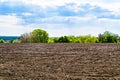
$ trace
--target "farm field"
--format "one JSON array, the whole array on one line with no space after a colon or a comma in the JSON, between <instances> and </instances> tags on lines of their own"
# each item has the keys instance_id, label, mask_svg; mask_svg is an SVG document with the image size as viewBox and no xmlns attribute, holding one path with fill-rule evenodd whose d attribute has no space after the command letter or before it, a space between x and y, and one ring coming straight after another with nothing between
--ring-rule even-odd
<instances>
[{"instance_id":1,"label":"farm field","mask_svg":"<svg viewBox=\"0 0 120 80\"><path fill-rule=\"evenodd\" d=\"M53 44L41 43L28 43L24 44L0 44L0 80L120 80L120 44L87 44L67 43L57 43Z\"/></svg>"}]
</instances>

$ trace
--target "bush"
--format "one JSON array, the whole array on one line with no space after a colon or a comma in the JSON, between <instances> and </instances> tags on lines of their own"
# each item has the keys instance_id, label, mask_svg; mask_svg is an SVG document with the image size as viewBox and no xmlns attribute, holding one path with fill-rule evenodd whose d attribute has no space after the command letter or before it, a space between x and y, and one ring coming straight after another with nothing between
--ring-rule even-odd
<instances>
[{"instance_id":1,"label":"bush","mask_svg":"<svg viewBox=\"0 0 120 80\"><path fill-rule=\"evenodd\" d=\"M2 39L0 39L0 43L4 43L6 42Z\"/></svg>"},{"instance_id":2,"label":"bush","mask_svg":"<svg viewBox=\"0 0 120 80\"><path fill-rule=\"evenodd\" d=\"M31 32L29 33L22 34L19 40L17 41L20 41L22 43L40 43L38 42L44 43L48 42L49 43L120 43L120 36L119 38L118 34L115 34L108 31L106 31L102 34L99 34L98 37L93 36L89 35L83 36L76 36L78 37L74 36L64 36L52 38L49 38L48 33L45 31L40 29L36 29Z\"/></svg>"},{"instance_id":3,"label":"bush","mask_svg":"<svg viewBox=\"0 0 120 80\"><path fill-rule=\"evenodd\" d=\"M59 42L65 43L69 43L70 41L68 37L67 36L63 36L59 38L58 41Z\"/></svg>"},{"instance_id":4,"label":"bush","mask_svg":"<svg viewBox=\"0 0 120 80\"><path fill-rule=\"evenodd\" d=\"M32 42L37 43L41 42L44 43L48 42L49 38L48 33L46 31L39 29L35 29L34 32L33 30L31 34L32 38L31 36L32 40L31 38Z\"/></svg>"},{"instance_id":5,"label":"bush","mask_svg":"<svg viewBox=\"0 0 120 80\"><path fill-rule=\"evenodd\" d=\"M31 38L31 36L32 38L31 33L25 33L21 35L20 39L19 39L21 43L28 43L32 42Z\"/></svg>"},{"instance_id":6,"label":"bush","mask_svg":"<svg viewBox=\"0 0 120 80\"><path fill-rule=\"evenodd\" d=\"M58 43L59 37L55 37L54 39L53 37L53 41L54 43Z\"/></svg>"},{"instance_id":7,"label":"bush","mask_svg":"<svg viewBox=\"0 0 120 80\"><path fill-rule=\"evenodd\" d=\"M98 38L99 37L95 37L90 35L85 35L87 36L77 36L79 37L71 36L64 36L57 38L59 37L57 37L53 39L54 41L54 42L67 43L97 43L99 41Z\"/></svg>"},{"instance_id":8,"label":"bush","mask_svg":"<svg viewBox=\"0 0 120 80\"><path fill-rule=\"evenodd\" d=\"M31 32L29 33L22 34L20 38L21 43L40 43L38 42L44 43L48 42L49 38L48 33L45 31L40 29L36 29Z\"/></svg>"},{"instance_id":9,"label":"bush","mask_svg":"<svg viewBox=\"0 0 120 80\"><path fill-rule=\"evenodd\" d=\"M51 38L49 38L48 43L54 43L54 40Z\"/></svg>"},{"instance_id":10,"label":"bush","mask_svg":"<svg viewBox=\"0 0 120 80\"><path fill-rule=\"evenodd\" d=\"M104 43L117 43L119 38L120 37L116 34L112 33L108 31L106 31L102 34L100 34L98 35L99 39L99 42Z\"/></svg>"}]
</instances>

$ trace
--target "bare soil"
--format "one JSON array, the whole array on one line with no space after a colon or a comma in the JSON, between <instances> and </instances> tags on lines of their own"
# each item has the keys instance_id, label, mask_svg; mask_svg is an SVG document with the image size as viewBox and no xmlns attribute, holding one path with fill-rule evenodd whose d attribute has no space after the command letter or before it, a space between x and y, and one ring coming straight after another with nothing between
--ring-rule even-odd
<instances>
[{"instance_id":1,"label":"bare soil","mask_svg":"<svg viewBox=\"0 0 120 80\"><path fill-rule=\"evenodd\" d=\"M38 43L40 44L34 43L30 43L32 44L0 44L0 80L120 80L120 44L87 44L63 43L50 44L44 43Z\"/></svg>"}]
</instances>

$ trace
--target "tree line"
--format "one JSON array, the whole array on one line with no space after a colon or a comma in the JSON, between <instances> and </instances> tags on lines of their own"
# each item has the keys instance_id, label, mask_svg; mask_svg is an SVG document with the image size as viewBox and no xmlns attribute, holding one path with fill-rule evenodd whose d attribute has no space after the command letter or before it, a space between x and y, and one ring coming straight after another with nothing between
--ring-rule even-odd
<instances>
[{"instance_id":1,"label":"tree line","mask_svg":"<svg viewBox=\"0 0 120 80\"><path fill-rule=\"evenodd\" d=\"M120 43L120 36L117 34L115 34L109 31L105 31L102 35L101 33L97 35L99 36L96 36L98 37L89 35L81 36L66 36L56 37L50 38L48 33L44 30L40 29L37 29L33 30L33 31L29 33L25 33L21 35L18 39L15 40L11 40L7 42L10 43ZM0 43L4 43L6 42L2 39L0 39Z\"/></svg>"}]
</instances>

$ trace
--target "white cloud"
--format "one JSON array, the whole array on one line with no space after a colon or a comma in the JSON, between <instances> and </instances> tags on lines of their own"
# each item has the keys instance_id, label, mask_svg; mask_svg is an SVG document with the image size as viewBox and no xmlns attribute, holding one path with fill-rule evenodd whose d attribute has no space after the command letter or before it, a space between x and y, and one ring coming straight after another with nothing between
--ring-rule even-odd
<instances>
[{"instance_id":1,"label":"white cloud","mask_svg":"<svg viewBox=\"0 0 120 80\"><path fill-rule=\"evenodd\" d=\"M21 14L24 16L30 16L34 14L26 12Z\"/></svg>"},{"instance_id":2,"label":"white cloud","mask_svg":"<svg viewBox=\"0 0 120 80\"><path fill-rule=\"evenodd\" d=\"M0 35L6 35L15 36L19 36L24 33L29 32L30 32L35 29L38 28L46 30L49 34L49 35L53 37L56 36L73 35L77 35L75 36L81 35L85 35L90 34L96 36L100 33L102 33L107 30L110 31L114 32L115 33L119 33L119 30L118 29L120 24L120 20L108 19L105 18L99 19L95 17L91 16L87 17L89 16L83 17L61 17L63 18L59 17L54 17L49 20L54 20L54 22L57 18L60 21L64 20L62 21L70 20L72 24L73 22L74 24L69 25L71 24L59 23L48 23L47 19L46 18L46 23L42 24L33 24L25 25L19 24L22 22L22 18L21 20L20 18L15 16L16 15L7 15L9 16L0 15L0 26L1 24L0 29L1 27L0 31Z\"/></svg>"},{"instance_id":3,"label":"white cloud","mask_svg":"<svg viewBox=\"0 0 120 80\"><path fill-rule=\"evenodd\" d=\"M91 27L93 28L87 27L86 26L84 27L80 28L82 27L73 28L69 29L71 28L66 28L52 29L45 29L49 32L50 36L54 37L57 36L58 37L68 35L75 35L73 36L85 35L92 34L90 35L96 36L100 33L102 33L106 30L101 27Z\"/></svg>"},{"instance_id":4,"label":"white cloud","mask_svg":"<svg viewBox=\"0 0 120 80\"><path fill-rule=\"evenodd\" d=\"M33 31L32 27L24 26L20 25L22 21L21 19L17 17L12 15L6 15L8 16L2 15L0 15L0 35L5 36L9 36L7 35L12 36L19 36L24 33L27 32L31 31L32 29Z\"/></svg>"},{"instance_id":5,"label":"white cloud","mask_svg":"<svg viewBox=\"0 0 120 80\"><path fill-rule=\"evenodd\" d=\"M0 15L0 24L4 24L9 25L10 24L11 25L15 25L20 23L21 21L22 23L22 19L19 19L19 18L15 16L15 14L11 15Z\"/></svg>"},{"instance_id":6,"label":"white cloud","mask_svg":"<svg viewBox=\"0 0 120 80\"><path fill-rule=\"evenodd\" d=\"M103 33L105 31L110 31L115 33L120 34L119 30L120 20L110 19L104 18L100 18L100 19L94 16L88 15L85 17L80 17L74 16L76 17L72 16L74 17L57 17L47 18L43 21L45 21L45 23L41 24L38 25L42 27L41 28L48 31L51 37L52 35L53 37L56 36L73 35L77 35L75 36L81 35L85 35L90 34L96 36L100 33ZM70 23L68 22L68 24L64 23L65 21L70 21ZM71 22L73 24L70 24ZM58 24L57 22L58 20ZM40 28L39 26L38 28ZM51 21L53 22L50 22ZM62 23L59 23L60 22Z\"/></svg>"},{"instance_id":7,"label":"white cloud","mask_svg":"<svg viewBox=\"0 0 120 80\"><path fill-rule=\"evenodd\" d=\"M96 4L105 4L112 5L110 4L116 5L114 4L119 4L120 2L119 0L108 0L110 1L102 0L0 0L0 2L21 2L26 4L30 4L44 6L58 6L63 5L67 3L72 3L81 4L85 3ZM113 5L112 7L114 7ZM117 5L117 7L118 7L118 6Z\"/></svg>"},{"instance_id":8,"label":"white cloud","mask_svg":"<svg viewBox=\"0 0 120 80\"><path fill-rule=\"evenodd\" d=\"M49 6L54 6L52 7L58 6L65 5L63 4L70 3L76 3L76 6L83 4L84 4L88 3L92 5L96 5L102 7L102 8L114 11L120 11L120 5L119 7L120 1L118 0L111 0L107 1L103 0L93 0L95 1L91 0L35 0L37 1L33 0L31 1L27 0L29 1L26 0L26 3L30 3L35 5L39 5L44 7Z\"/></svg>"},{"instance_id":9,"label":"white cloud","mask_svg":"<svg viewBox=\"0 0 120 80\"><path fill-rule=\"evenodd\" d=\"M33 30L33 29L40 28L46 30L50 35L51 36L55 36L72 35L88 35L86 34L96 35L105 31L106 30L111 31L115 33L119 33L120 20L118 19L112 19L100 18L100 19L96 16L92 14L85 15L81 17L77 15L66 17L68 16L62 16L56 15L52 14L54 15L48 17L42 18L36 16L34 19L31 17L30 16L32 15L33 17L33 14L26 11L27 12L22 12L20 13L21 15L26 17L29 21L28 15L31 19L30 19L31 23L27 24L29 25L23 25L24 18L22 19L18 17L17 16L15 13L12 13L12 15L0 15L0 35L18 35L18 36L26 32L29 32ZM55 9L59 6L64 6L68 9L76 12L82 10L82 8L80 8L80 5L85 4L87 3L91 5L96 6L96 5L100 7L100 8L107 9L117 16L120 16L120 5L119 7L120 1L118 0L112 0L108 1L102 0L65 0L0 0L0 2L10 2L10 4L11 6L18 5L17 3L26 4L28 4L32 6L36 5L38 7L36 8L43 7L43 10L40 10L47 12L46 10L49 7L53 7L48 9L51 9ZM68 3L74 3L76 4L72 6L68 6L65 5ZM46 13L47 17L49 14L51 15L54 11L50 13L49 12L49 10L48 11L48 13ZM31 20L33 20L36 22L34 23L33 24ZM36 15L39 15L39 13L36 13ZM108 14L106 13L102 13L106 15ZM57 9L55 12L57 14ZM32 9L34 9L33 7ZM109 15L109 12L108 13Z\"/></svg>"},{"instance_id":10,"label":"white cloud","mask_svg":"<svg viewBox=\"0 0 120 80\"><path fill-rule=\"evenodd\" d=\"M70 3L74 3L77 5L72 7L70 8L72 9L74 7L74 10L78 10L79 7L76 7L82 4L84 4L88 3L88 4L100 6L101 8L111 10L109 11L113 11L113 13L118 14L120 14L120 8L119 3L120 5L120 0L108 0L110 1L104 0L0 0L0 2L8 2L12 4L10 5L18 5L19 3L33 5L40 6L44 8L49 7L54 7L55 8L57 6L66 5L64 4Z\"/></svg>"}]
</instances>

